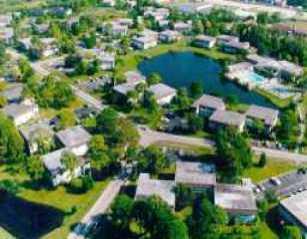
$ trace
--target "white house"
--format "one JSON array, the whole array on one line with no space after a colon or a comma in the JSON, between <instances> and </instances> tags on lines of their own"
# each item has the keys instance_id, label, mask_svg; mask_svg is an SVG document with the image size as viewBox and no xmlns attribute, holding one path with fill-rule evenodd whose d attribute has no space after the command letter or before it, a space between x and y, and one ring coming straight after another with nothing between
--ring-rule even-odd
<instances>
[{"instance_id":1,"label":"white house","mask_svg":"<svg viewBox=\"0 0 307 239\"><path fill-rule=\"evenodd\" d=\"M57 132L56 135L57 140L66 148L68 149L77 156L83 156L87 153L88 149L88 144L91 138L91 135L81 126L76 126L71 128L70 128Z\"/></svg>"},{"instance_id":2,"label":"white house","mask_svg":"<svg viewBox=\"0 0 307 239\"><path fill-rule=\"evenodd\" d=\"M218 110L222 110L222 111L226 109L226 107L222 99L221 98L205 94L204 94L193 103L193 108L195 108L197 114L201 116L208 117L212 115L214 111Z\"/></svg>"},{"instance_id":3,"label":"white house","mask_svg":"<svg viewBox=\"0 0 307 239\"><path fill-rule=\"evenodd\" d=\"M166 30L162 32L159 35L159 40L162 42L166 43L170 43L178 41L181 37L181 34L179 32L170 30Z\"/></svg>"},{"instance_id":4,"label":"white house","mask_svg":"<svg viewBox=\"0 0 307 239\"><path fill-rule=\"evenodd\" d=\"M215 46L216 42L216 38L214 37L203 35L199 35L197 36L196 36L193 42L194 45L201 48L211 48Z\"/></svg>"},{"instance_id":5,"label":"white house","mask_svg":"<svg viewBox=\"0 0 307 239\"><path fill-rule=\"evenodd\" d=\"M6 43L7 44L11 43L14 35L14 31L13 28L7 27L2 27L4 28L0 28L0 41L2 41Z\"/></svg>"},{"instance_id":6,"label":"white house","mask_svg":"<svg viewBox=\"0 0 307 239\"><path fill-rule=\"evenodd\" d=\"M239 132L242 132L244 130L245 122L245 115L233 111L221 110L217 110L213 112L209 119L209 127L213 129L223 128L224 127L232 127L236 128Z\"/></svg>"},{"instance_id":7,"label":"white house","mask_svg":"<svg viewBox=\"0 0 307 239\"><path fill-rule=\"evenodd\" d=\"M158 104L161 105L169 104L176 95L176 89L173 88L161 83L160 83L150 86L148 90L153 93L154 96Z\"/></svg>"},{"instance_id":8,"label":"white house","mask_svg":"<svg viewBox=\"0 0 307 239\"><path fill-rule=\"evenodd\" d=\"M13 103L8 105L6 105L3 109L4 113L10 118L11 118L16 126L19 126L26 123L32 119L38 116L39 112L39 108L38 107L35 103L31 102L24 102L20 104Z\"/></svg>"},{"instance_id":9,"label":"white house","mask_svg":"<svg viewBox=\"0 0 307 239\"><path fill-rule=\"evenodd\" d=\"M100 62L100 68L103 70L110 70L114 69L115 65L115 55L111 53L104 52L100 54L97 57Z\"/></svg>"},{"instance_id":10,"label":"white house","mask_svg":"<svg viewBox=\"0 0 307 239\"><path fill-rule=\"evenodd\" d=\"M140 49L144 50L157 46L157 39L156 39L152 37L137 37L132 40L132 46L136 48L136 49Z\"/></svg>"}]
</instances>

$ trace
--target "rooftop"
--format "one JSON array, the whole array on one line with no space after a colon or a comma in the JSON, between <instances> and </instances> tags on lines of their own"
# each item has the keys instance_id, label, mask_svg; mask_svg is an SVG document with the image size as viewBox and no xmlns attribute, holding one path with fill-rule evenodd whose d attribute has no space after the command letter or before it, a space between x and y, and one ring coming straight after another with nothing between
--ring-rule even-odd
<instances>
[{"instance_id":1,"label":"rooftop","mask_svg":"<svg viewBox=\"0 0 307 239\"><path fill-rule=\"evenodd\" d=\"M153 93L156 98L156 99L160 99L172 95L176 94L176 89L173 88L167 85L160 83L153 85L149 87L149 91Z\"/></svg>"},{"instance_id":2,"label":"rooftop","mask_svg":"<svg viewBox=\"0 0 307 239\"><path fill-rule=\"evenodd\" d=\"M215 200L215 204L219 206L229 212L253 213L256 213L257 211L256 201L253 193L250 187L243 186L239 185L227 184L217 184L215 190Z\"/></svg>"},{"instance_id":3,"label":"rooftop","mask_svg":"<svg viewBox=\"0 0 307 239\"><path fill-rule=\"evenodd\" d=\"M206 41L211 42L212 41L216 41L216 38L211 36L203 35L199 35L197 36L196 36L195 40L202 41Z\"/></svg>"},{"instance_id":4,"label":"rooftop","mask_svg":"<svg viewBox=\"0 0 307 239\"><path fill-rule=\"evenodd\" d=\"M263 120L266 125L272 125L275 123L279 113L278 110L273 109L265 107L255 105L251 105L248 110L247 109L246 116Z\"/></svg>"},{"instance_id":5,"label":"rooftop","mask_svg":"<svg viewBox=\"0 0 307 239\"><path fill-rule=\"evenodd\" d=\"M13 104L6 105L3 109L4 113L9 116L13 118L16 118L24 115L35 110L36 110L37 106L36 104L21 104L11 103Z\"/></svg>"},{"instance_id":6,"label":"rooftop","mask_svg":"<svg viewBox=\"0 0 307 239\"><path fill-rule=\"evenodd\" d=\"M199 162L177 161L176 164L176 170L175 179L176 183L188 184L192 185L201 186L211 186L216 184L216 181L215 166L212 164L203 163Z\"/></svg>"},{"instance_id":7,"label":"rooftop","mask_svg":"<svg viewBox=\"0 0 307 239\"><path fill-rule=\"evenodd\" d=\"M281 201L280 203L282 207L288 211L292 216L296 218L296 220L302 224L306 229L307 227L307 191L302 191L304 192L299 193Z\"/></svg>"},{"instance_id":8,"label":"rooftop","mask_svg":"<svg viewBox=\"0 0 307 239\"><path fill-rule=\"evenodd\" d=\"M28 141L30 141L41 135L44 136L48 136L52 137L52 136L54 133L51 128L47 122L39 122L41 123L37 123L29 125L24 126L20 128L20 131L23 137Z\"/></svg>"},{"instance_id":9,"label":"rooftop","mask_svg":"<svg viewBox=\"0 0 307 239\"><path fill-rule=\"evenodd\" d=\"M65 147L74 147L86 144L90 141L91 135L81 126L76 126L71 128L70 128L60 131L56 134L57 137Z\"/></svg>"},{"instance_id":10,"label":"rooftop","mask_svg":"<svg viewBox=\"0 0 307 239\"><path fill-rule=\"evenodd\" d=\"M175 205L175 194L173 190L174 190L175 186L175 182L170 180L166 180L150 179L150 175L146 173L141 173L139 177L137 185L136 194L135 193L136 198L141 197L149 197L154 195L158 196L169 205L172 207L176 206Z\"/></svg>"},{"instance_id":11,"label":"rooftop","mask_svg":"<svg viewBox=\"0 0 307 239\"><path fill-rule=\"evenodd\" d=\"M214 109L221 109L221 110L225 109L225 105L222 99L218 97L213 96L205 94L203 95L193 103L193 107L197 107L201 106L202 107L206 107Z\"/></svg>"},{"instance_id":12,"label":"rooftop","mask_svg":"<svg viewBox=\"0 0 307 239\"><path fill-rule=\"evenodd\" d=\"M1 95L7 99L9 101L15 100L17 98L21 98L22 96L23 88L23 84L19 83L16 83L11 85L0 93L0 95Z\"/></svg>"},{"instance_id":13,"label":"rooftop","mask_svg":"<svg viewBox=\"0 0 307 239\"><path fill-rule=\"evenodd\" d=\"M145 78L142 74L137 71L129 71L125 73L126 81L128 83L132 84L136 83L140 83L140 82L145 80Z\"/></svg>"},{"instance_id":14,"label":"rooftop","mask_svg":"<svg viewBox=\"0 0 307 239\"><path fill-rule=\"evenodd\" d=\"M66 150L67 149L60 149L55 151L54 151L43 156L42 157L43 163L46 168L54 175L55 174L64 167L61 162L61 158L64 152L65 154Z\"/></svg>"},{"instance_id":15,"label":"rooftop","mask_svg":"<svg viewBox=\"0 0 307 239\"><path fill-rule=\"evenodd\" d=\"M242 114L235 112L232 111L216 110L211 116L209 120L215 122L227 125L234 126L241 126L245 121L245 116Z\"/></svg>"}]
</instances>

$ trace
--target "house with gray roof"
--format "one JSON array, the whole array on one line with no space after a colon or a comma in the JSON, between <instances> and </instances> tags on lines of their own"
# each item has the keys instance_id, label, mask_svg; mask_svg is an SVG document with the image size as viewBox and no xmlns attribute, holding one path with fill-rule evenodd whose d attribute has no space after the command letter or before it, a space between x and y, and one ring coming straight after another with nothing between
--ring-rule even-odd
<instances>
[{"instance_id":1,"label":"house with gray roof","mask_svg":"<svg viewBox=\"0 0 307 239\"><path fill-rule=\"evenodd\" d=\"M39 145L39 143L52 145L54 140L54 133L52 129L49 125L48 122L40 122L38 123L34 123L29 125L25 125L19 128L20 133L22 136L24 140L27 147L27 151L31 154L36 153L41 145ZM42 142L38 142L42 140L44 141Z\"/></svg>"},{"instance_id":2,"label":"house with gray roof","mask_svg":"<svg viewBox=\"0 0 307 239\"><path fill-rule=\"evenodd\" d=\"M144 50L157 46L157 39L153 37L147 36L141 36L143 37L139 37L132 39L132 45L134 48Z\"/></svg>"},{"instance_id":3,"label":"house with gray roof","mask_svg":"<svg viewBox=\"0 0 307 239\"><path fill-rule=\"evenodd\" d=\"M229 41L231 42L226 42L221 45L221 49L225 52L230 53L237 53L246 52L250 49L250 45L249 42L243 42L233 41Z\"/></svg>"},{"instance_id":4,"label":"house with gray roof","mask_svg":"<svg viewBox=\"0 0 307 239\"><path fill-rule=\"evenodd\" d=\"M218 45L222 45L230 42L239 42L239 38L237 36L227 35L220 35L215 39L217 39L217 43Z\"/></svg>"},{"instance_id":5,"label":"house with gray roof","mask_svg":"<svg viewBox=\"0 0 307 239\"><path fill-rule=\"evenodd\" d=\"M214 188L216 184L216 179L215 166L212 164L210 164L199 162L181 161L177 161L176 163L176 167L175 180L176 184L182 184L191 187L193 191L198 192L207 192L212 193Z\"/></svg>"},{"instance_id":6,"label":"house with gray roof","mask_svg":"<svg viewBox=\"0 0 307 239\"><path fill-rule=\"evenodd\" d=\"M303 238L307 238L307 191L303 191L282 200L281 201L279 205L279 213L285 221L291 224L298 226L301 230L303 237Z\"/></svg>"},{"instance_id":7,"label":"house with gray roof","mask_svg":"<svg viewBox=\"0 0 307 239\"><path fill-rule=\"evenodd\" d=\"M182 33L187 33L191 31L192 29L192 23L190 22L178 22L174 23L174 30L175 30Z\"/></svg>"},{"instance_id":8,"label":"house with gray roof","mask_svg":"<svg viewBox=\"0 0 307 239\"><path fill-rule=\"evenodd\" d=\"M224 110L217 110L210 116L209 121L209 127L212 129L216 129L226 127L232 127L236 128L239 132L242 132L244 130L245 122L245 115L236 112Z\"/></svg>"},{"instance_id":9,"label":"house with gray roof","mask_svg":"<svg viewBox=\"0 0 307 239\"><path fill-rule=\"evenodd\" d=\"M213 48L215 46L216 42L216 38L214 37L203 35L199 35L194 38L193 45L197 46L195 47L206 48Z\"/></svg>"},{"instance_id":10,"label":"house with gray roof","mask_svg":"<svg viewBox=\"0 0 307 239\"><path fill-rule=\"evenodd\" d=\"M13 20L12 15L0 15L0 28L9 26L11 24L12 20Z\"/></svg>"},{"instance_id":11,"label":"house with gray roof","mask_svg":"<svg viewBox=\"0 0 307 239\"><path fill-rule=\"evenodd\" d=\"M65 129L56 133L56 138L64 147L68 149L72 152L77 156L83 156L87 153L88 149L88 145L90 141L91 137L91 136L83 127L79 125L80 126L76 126L66 129Z\"/></svg>"},{"instance_id":12,"label":"house with gray roof","mask_svg":"<svg viewBox=\"0 0 307 239\"><path fill-rule=\"evenodd\" d=\"M5 106L3 109L4 114L11 118L15 125L18 126L19 126L26 123L32 119L38 117L39 112L39 108L38 107L35 103L29 102L24 102L20 104L14 103L10 104Z\"/></svg>"},{"instance_id":13,"label":"house with gray roof","mask_svg":"<svg viewBox=\"0 0 307 239\"><path fill-rule=\"evenodd\" d=\"M2 27L4 28L0 28L0 40L6 43L6 44L10 44L12 42L14 35L14 29L10 27Z\"/></svg>"},{"instance_id":14,"label":"house with gray roof","mask_svg":"<svg viewBox=\"0 0 307 239\"><path fill-rule=\"evenodd\" d=\"M154 96L156 100L159 105L164 105L169 104L176 95L176 89L162 83L158 83L149 87L148 91L153 93Z\"/></svg>"},{"instance_id":15,"label":"house with gray roof","mask_svg":"<svg viewBox=\"0 0 307 239\"><path fill-rule=\"evenodd\" d=\"M127 94L131 91L135 90L135 88L138 84L143 83L145 83L145 77L137 71L129 71L125 73L126 82L121 84L115 85L113 88L114 91L121 96L127 96Z\"/></svg>"},{"instance_id":16,"label":"house with gray roof","mask_svg":"<svg viewBox=\"0 0 307 239\"><path fill-rule=\"evenodd\" d=\"M145 173L141 173L138 178L136 191L135 196L135 200L140 200L145 199L152 196L157 196L160 198L169 205L170 208L174 209L175 207L175 191L174 193L175 186L175 182L171 180L167 180L151 179L149 174Z\"/></svg>"},{"instance_id":17,"label":"house with gray roof","mask_svg":"<svg viewBox=\"0 0 307 239\"><path fill-rule=\"evenodd\" d=\"M23 97L22 92L23 94L23 84L19 83L13 83L15 84L11 84L0 93L0 96L4 97L8 103L17 103L21 101Z\"/></svg>"},{"instance_id":18,"label":"house with gray roof","mask_svg":"<svg viewBox=\"0 0 307 239\"><path fill-rule=\"evenodd\" d=\"M213 113L213 112L217 110L221 110L222 111L226 109L226 107L222 99L221 98L205 94L203 95L192 104L193 108L195 108L197 114L201 116L208 117L210 117Z\"/></svg>"},{"instance_id":19,"label":"house with gray roof","mask_svg":"<svg viewBox=\"0 0 307 239\"><path fill-rule=\"evenodd\" d=\"M42 157L43 164L47 171L48 171L50 179L51 182L54 187L59 185L60 184L64 184L68 183L74 178L78 177L87 173L90 169L90 165L88 161L82 158L77 158L77 165L75 169L71 172L65 168L65 167L62 161L63 156L67 153L71 153L70 149L64 148L61 149L57 150L47 154L43 156Z\"/></svg>"},{"instance_id":20,"label":"house with gray roof","mask_svg":"<svg viewBox=\"0 0 307 239\"><path fill-rule=\"evenodd\" d=\"M251 222L255 220L257 214L257 210L256 199L251 188L252 187L239 185L229 184L217 184L215 188L214 197L214 203L218 206L225 210L230 216L235 218L237 221L246 223Z\"/></svg>"},{"instance_id":21,"label":"house with gray roof","mask_svg":"<svg viewBox=\"0 0 307 239\"><path fill-rule=\"evenodd\" d=\"M171 30L166 30L161 32L160 32L159 36L159 40L164 43L172 43L177 41L181 38L181 34L179 32Z\"/></svg>"},{"instance_id":22,"label":"house with gray roof","mask_svg":"<svg viewBox=\"0 0 307 239\"><path fill-rule=\"evenodd\" d=\"M273 109L266 107L254 105L251 105L245 114L246 116L246 125L248 126L252 126L254 121L257 120L259 120L264 123L264 125L269 133L276 125L278 121L279 113L279 111L275 109Z\"/></svg>"}]
</instances>

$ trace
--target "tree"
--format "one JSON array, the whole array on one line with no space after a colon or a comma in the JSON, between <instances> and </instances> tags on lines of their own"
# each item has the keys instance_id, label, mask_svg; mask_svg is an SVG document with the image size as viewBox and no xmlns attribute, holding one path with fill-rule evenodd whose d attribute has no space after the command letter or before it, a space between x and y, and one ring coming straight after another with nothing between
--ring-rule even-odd
<instances>
[{"instance_id":1,"label":"tree","mask_svg":"<svg viewBox=\"0 0 307 239\"><path fill-rule=\"evenodd\" d=\"M219 130L216 136L216 150L218 158L217 164L223 171L226 175L233 179L235 179L242 174L245 168L249 168L252 164L253 154L249 142L246 137L241 134L234 129L230 128L226 128L225 130Z\"/></svg>"},{"instance_id":2,"label":"tree","mask_svg":"<svg viewBox=\"0 0 307 239\"><path fill-rule=\"evenodd\" d=\"M281 239L302 239L302 234L299 228L295 226L285 226L283 230L281 235Z\"/></svg>"},{"instance_id":3,"label":"tree","mask_svg":"<svg viewBox=\"0 0 307 239\"><path fill-rule=\"evenodd\" d=\"M138 160L139 160L138 165L138 170L139 172L144 171L156 174L168 165L168 163L167 159L165 155L159 147L153 145L148 147L141 152L139 157Z\"/></svg>"},{"instance_id":4,"label":"tree","mask_svg":"<svg viewBox=\"0 0 307 239\"><path fill-rule=\"evenodd\" d=\"M73 176L73 173L77 165L77 158L73 153L69 152L64 152L61 156L61 162L66 170L69 171L70 175Z\"/></svg>"},{"instance_id":5,"label":"tree","mask_svg":"<svg viewBox=\"0 0 307 239\"><path fill-rule=\"evenodd\" d=\"M258 165L259 163L259 167L264 167L266 165L267 159L266 154L264 153L262 153L260 157L259 161Z\"/></svg>"},{"instance_id":6,"label":"tree","mask_svg":"<svg viewBox=\"0 0 307 239\"><path fill-rule=\"evenodd\" d=\"M181 210L189 205L191 205L195 198L195 195L190 187L188 187L182 184L180 184L175 188L176 200L176 210Z\"/></svg>"},{"instance_id":7,"label":"tree","mask_svg":"<svg viewBox=\"0 0 307 239\"><path fill-rule=\"evenodd\" d=\"M83 42L86 48L90 49L94 47L96 44L96 37L94 33L91 34L84 37L83 38Z\"/></svg>"},{"instance_id":8,"label":"tree","mask_svg":"<svg viewBox=\"0 0 307 239\"><path fill-rule=\"evenodd\" d=\"M184 88L180 88L177 93L176 97L174 97L173 103L174 107L175 105L178 111L182 111L187 110L190 106L190 100L188 96L187 90Z\"/></svg>"},{"instance_id":9,"label":"tree","mask_svg":"<svg viewBox=\"0 0 307 239\"><path fill-rule=\"evenodd\" d=\"M107 152L108 148L104 141L104 139L102 135L96 135L92 137L89 146L89 151L88 153L91 160L91 167L99 171L103 169L108 167L111 163L112 161Z\"/></svg>"},{"instance_id":10,"label":"tree","mask_svg":"<svg viewBox=\"0 0 307 239\"><path fill-rule=\"evenodd\" d=\"M201 82L192 82L190 88L190 93L191 97L195 99L196 98L200 97L203 93L204 90L202 85Z\"/></svg>"},{"instance_id":11,"label":"tree","mask_svg":"<svg viewBox=\"0 0 307 239\"><path fill-rule=\"evenodd\" d=\"M41 159L40 156L36 155L34 155L27 158L27 172L30 177L33 181L39 182L43 180L45 176L45 169Z\"/></svg>"},{"instance_id":12,"label":"tree","mask_svg":"<svg viewBox=\"0 0 307 239\"><path fill-rule=\"evenodd\" d=\"M74 126L76 123L76 118L74 113L67 109L62 109L58 115L59 121L59 129L63 129Z\"/></svg>"},{"instance_id":13,"label":"tree","mask_svg":"<svg viewBox=\"0 0 307 239\"><path fill-rule=\"evenodd\" d=\"M202 130L204 125L203 118L199 116L194 113L192 113L188 114L188 118L187 116L188 122L189 130L194 133L200 130Z\"/></svg>"},{"instance_id":14,"label":"tree","mask_svg":"<svg viewBox=\"0 0 307 239\"><path fill-rule=\"evenodd\" d=\"M102 133L105 137L107 139L111 137L112 135L116 130L118 123L119 116L117 112L113 108L109 107L104 109L98 114L98 115L96 120L98 128L98 132Z\"/></svg>"},{"instance_id":15,"label":"tree","mask_svg":"<svg viewBox=\"0 0 307 239\"><path fill-rule=\"evenodd\" d=\"M151 85L149 86L154 85L160 83L162 80L161 76L157 73L152 73L148 76L147 81L148 85Z\"/></svg>"},{"instance_id":16,"label":"tree","mask_svg":"<svg viewBox=\"0 0 307 239\"><path fill-rule=\"evenodd\" d=\"M1 113L0 114L0 161L5 162L20 162L24 157L24 142L20 135L18 131L15 127L12 121L5 116Z\"/></svg>"}]
</instances>

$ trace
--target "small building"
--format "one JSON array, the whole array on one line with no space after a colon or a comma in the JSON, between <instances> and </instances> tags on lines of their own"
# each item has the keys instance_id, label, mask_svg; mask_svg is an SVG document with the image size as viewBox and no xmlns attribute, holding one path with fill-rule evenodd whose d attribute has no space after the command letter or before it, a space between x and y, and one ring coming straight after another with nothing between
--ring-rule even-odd
<instances>
[{"instance_id":1,"label":"small building","mask_svg":"<svg viewBox=\"0 0 307 239\"><path fill-rule=\"evenodd\" d=\"M97 56L97 57L100 62L100 68L103 70L111 70L115 68L115 55L110 53L104 52L103 53Z\"/></svg>"},{"instance_id":2,"label":"small building","mask_svg":"<svg viewBox=\"0 0 307 239\"><path fill-rule=\"evenodd\" d=\"M4 28L0 28L0 41L2 41L7 44L10 44L12 41L14 36L14 32L13 28L9 27L2 27Z\"/></svg>"},{"instance_id":3,"label":"small building","mask_svg":"<svg viewBox=\"0 0 307 239\"><path fill-rule=\"evenodd\" d=\"M279 213L285 221L289 223L297 226L301 229L303 237L303 238L307 238L307 191L304 191L292 196L288 198L281 200L280 204L279 205Z\"/></svg>"},{"instance_id":4,"label":"small building","mask_svg":"<svg viewBox=\"0 0 307 239\"><path fill-rule=\"evenodd\" d=\"M246 116L246 125L248 126L252 126L252 125L255 120L259 120L264 123L264 125L269 133L276 125L278 121L279 111L274 109L269 108L255 105L251 105L245 114Z\"/></svg>"},{"instance_id":5,"label":"small building","mask_svg":"<svg viewBox=\"0 0 307 239\"><path fill-rule=\"evenodd\" d=\"M10 118L11 118L16 126L19 126L26 123L32 119L38 116L39 110L38 106L34 103L30 102L24 102L20 104L14 103L7 105L3 108L4 113Z\"/></svg>"},{"instance_id":6,"label":"small building","mask_svg":"<svg viewBox=\"0 0 307 239\"><path fill-rule=\"evenodd\" d=\"M23 96L23 84L19 83L15 83L10 85L0 93L0 96L3 96L9 104L10 103L18 103L22 100Z\"/></svg>"},{"instance_id":7,"label":"small building","mask_svg":"<svg viewBox=\"0 0 307 239\"><path fill-rule=\"evenodd\" d=\"M0 28L6 27L10 25L12 21L13 20L12 15L0 15Z\"/></svg>"},{"instance_id":8,"label":"small building","mask_svg":"<svg viewBox=\"0 0 307 239\"><path fill-rule=\"evenodd\" d=\"M217 110L210 116L209 121L209 126L211 129L215 129L227 127L231 127L236 128L239 132L243 132L245 124L245 115L236 112L224 110Z\"/></svg>"},{"instance_id":9,"label":"small building","mask_svg":"<svg viewBox=\"0 0 307 239\"><path fill-rule=\"evenodd\" d=\"M230 65L227 67L229 72L233 73L238 72L253 71L253 65L249 62L241 62L237 63Z\"/></svg>"},{"instance_id":10,"label":"small building","mask_svg":"<svg viewBox=\"0 0 307 239\"><path fill-rule=\"evenodd\" d=\"M116 3L116 1L114 0L101 0L101 4L106 7L114 7Z\"/></svg>"},{"instance_id":11,"label":"small building","mask_svg":"<svg viewBox=\"0 0 307 239\"><path fill-rule=\"evenodd\" d=\"M222 45L230 42L239 42L239 38L235 36L229 35L220 35L215 39L217 39L217 43L218 45Z\"/></svg>"},{"instance_id":12,"label":"small building","mask_svg":"<svg viewBox=\"0 0 307 239\"><path fill-rule=\"evenodd\" d=\"M151 17L156 21L158 21L162 20L167 19L168 15L169 17L169 11L170 13L169 9L165 8L155 8L149 7L151 8L147 8L144 13L144 17L148 18Z\"/></svg>"},{"instance_id":13,"label":"small building","mask_svg":"<svg viewBox=\"0 0 307 239\"><path fill-rule=\"evenodd\" d=\"M133 24L133 19L127 18L118 18L120 19L116 19L116 22L121 25L124 26L131 27Z\"/></svg>"},{"instance_id":14,"label":"small building","mask_svg":"<svg viewBox=\"0 0 307 239\"><path fill-rule=\"evenodd\" d=\"M222 111L226 109L226 107L222 99L221 98L205 94L203 95L193 103L193 108L195 108L198 115L206 117L210 117L213 113L213 112L217 110L221 110Z\"/></svg>"},{"instance_id":15,"label":"small building","mask_svg":"<svg viewBox=\"0 0 307 239\"><path fill-rule=\"evenodd\" d=\"M200 162L178 161L176 163L176 168L175 179L176 185L181 184L191 187L192 190L196 192L207 192L211 194L213 193L213 190L216 184L216 178L215 167L213 164L209 164Z\"/></svg>"},{"instance_id":16,"label":"small building","mask_svg":"<svg viewBox=\"0 0 307 239\"><path fill-rule=\"evenodd\" d=\"M175 182L171 180L166 180L150 179L150 175L146 173L141 173L139 176L137 183L137 187L135 195L135 200L140 200L145 199L152 196L157 196L160 198L169 205L170 208L175 209L175 191L174 193L175 186Z\"/></svg>"},{"instance_id":17,"label":"small building","mask_svg":"<svg viewBox=\"0 0 307 239\"><path fill-rule=\"evenodd\" d=\"M256 200L251 187L238 185L228 184L217 184L215 188L214 199L214 203L218 206L225 210L228 214L238 222L247 223L253 222L256 218L257 212Z\"/></svg>"},{"instance_id":18,"label":"small building","mask_svg":"<svg viewBox=\"0 0 307 239\"><path fill-rule=\"evenodd\" d=\"M162 32L159 35L159 40L164 43L170 43L178 41L181 37L181 34L179 32L171 30L166 30Z\"/></svg>"},{"instance_id":19,"label":"small building","mask_svg":"<svg viewBox=\"0 0 307 239\"><path fill-rule=\"evenodd\" d=\"M65 169L65 167L62 162L62 158L65 154L66 153L71 153L68 149L64 148L52 152L42 156L42 160L45 168L46 168L49 173L50 179L51 182L54 187L59 185L60 184L64 184L69 183L72 179L86 174L90 169L90 163L84 159L82 158L77 158L78 162L76 163L78 163L75 169L74 169L72 173L68 171L70 170Z\"/></svg>"},{"instance_id":20,"label":"small building","mask_svg":"<svg viewBox=\"0 0 307 239\"><path fill-rule=\"evenodd\" d=\"M137 84L143 82L145 82L145 78L140 72L136 71L128 71L125 73L126 83L133 84Z\"/></svg>"},{"instance_id":21,"label":"small building","mask_svg":"<svg viewBox=\"0 0 307 239\"><path fill-rule=\"evenodd\" d=\"M157 46L157 39L152 37L137 37L132 40L132 45L134 48L144 50Z\"/></svg>"},{"instance_id":22,"label":"small building","mask_svg":"<svg viewBox=\"0 0 307 239\"><path fill-rule=\"evenodd\" d=\"M137 85L141 83L145 83L145 77L137 71L129 71L125 73L126 83L120 84L117 85L113 87L113 90L121 96L127 96L128 92L133 91Z\"/></svg>"},{"instance_id":23,"label":"small building","mask_svg":"<svg viewBox=\"0 0 307 239\"><path fill-rule=\"evenodd\" d=\"M229 41L231 42L228 42L221 44L221 48L224 52L231 53L238 53L247 52L249 50L250 46L251 45L247 42Z\"/></svg>"},{"instance_id":24,"label":"small building","mask_svg":"<svg viewBox=\"0 0 307 239\"><path fill-rule=\"evenodd\" d=\"M120 23L114 22L110 24L106 24L105 26L106 32L114 37L119 37L126 36L128 33L128 26L119 24Z\"/></svg>"},{"instance_id":25,"label":"small building","mask_svg":"<svg viewBox=\"0 0 307 239\"><path fill-rule=\"evenodd\" d=\"M59 50L55 38L41 38L40 40L42 44L42 56L44 57L48 57L56 54L58 51Z\"/></svg>"},{"instance_id":26,"label":"small building","mask_svg":"<svg viewBox=\"0 0 307 239\"><path fill-rule=\"evenodd\" d=\"M154 96L158 104L161 105L169 104L176 95L176 89L173 88L167 85L160 83L150 86L148 90L153 93Z\"/></svg>"},{"instance_id":27,"label":"small building","mask_svg":"<svg viewBox=\"0 0 307 239\"><path fill-rule=\"evenodd\" d=\"M174 27L173 25L174 30L182 33L187 33L191 31L192 29L192 25L189 21L188 23L184 22L178 22L174 23Z\"/></svg>"},{"instance_id":28,"label":"small building","mask_svg":"<svg viewBox=\"0 0 307 239\"><path fill-rule=\"evenodd\" d=\"M87 153L88 149L88 145L91 138L91 135L81 126L76 126L71 128L70 128L57 132L56 135L57 140L66 148L68 149L77 156L83 156Z\"/></svg>"},{"instance_id":29,"label":"small building","mask_svg":"<svg viewBox=\"0 0 307 239\"><path fill-rule=\"evenodd\" d=\"M31 154L36 153L39 149L39 140L43 140L47 142L40 142L43 143L48 143L52 144L53 140L54 133L52 129L47 122L39 122L41 123L36 123L29 125L27 125L23 126L19 129L21 134L24 139L25 143L26 144L28 153Z\"/></svg>"},{"instance_id":30,"label":"small building","mask_svg":"<svg viewBox=\"0 0 307 239\"><path fill-rule=\"evenodd\" d=\"M293 77L296 78L302 76L304 73L304 68L298 65L288 61L282 60L283 61L279 61L281 72L281 77L284 79L288 79Z\"/></svg>"},{"instance_id":31,"label":"small building","mask_svg":"<svg viewBox=\"0 0 307 239\"><path fill-rule=\"evenodd\" d=\"M216 42L216 38L214 37L203 35L200 35L196 36L193 42L193 45L197 47L204 48L213 48L215 46Z\"/></svg>"}]
</instances>

